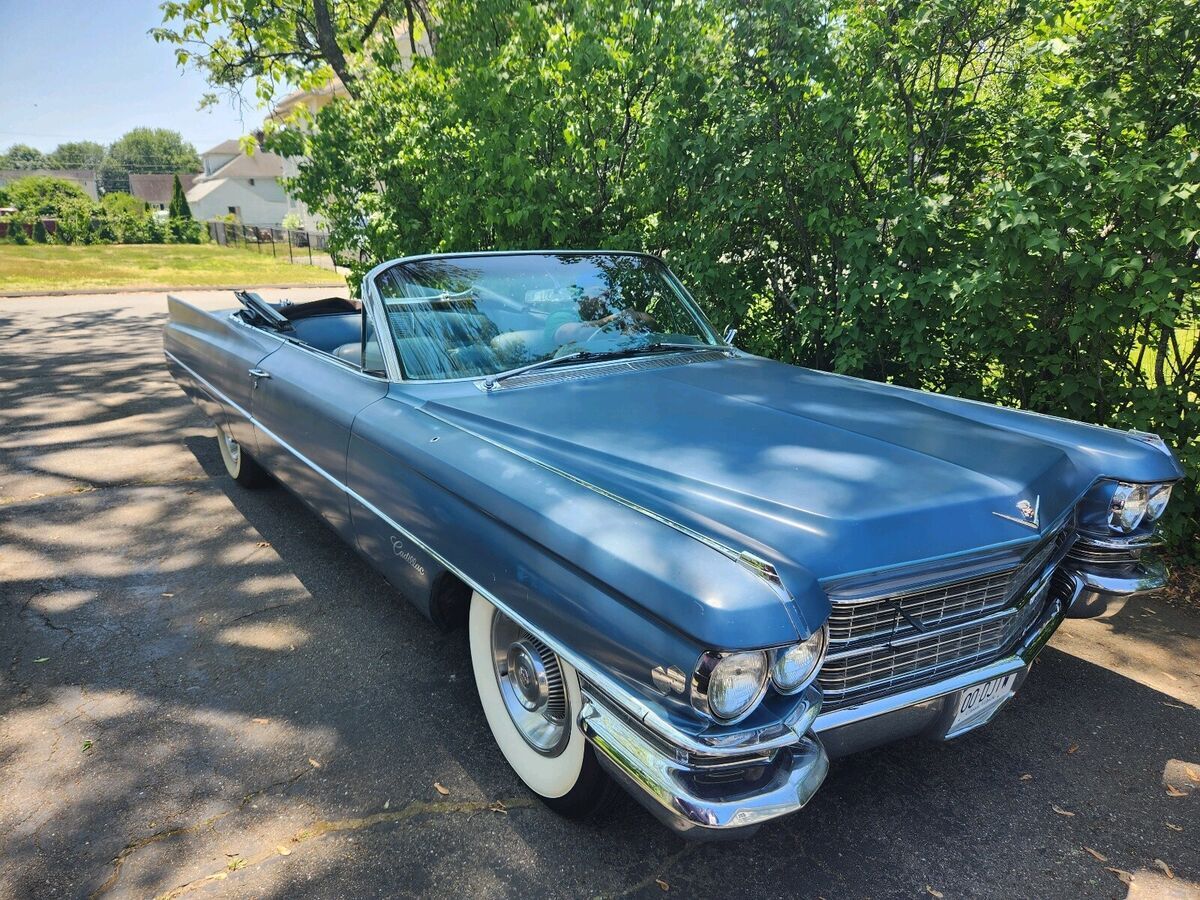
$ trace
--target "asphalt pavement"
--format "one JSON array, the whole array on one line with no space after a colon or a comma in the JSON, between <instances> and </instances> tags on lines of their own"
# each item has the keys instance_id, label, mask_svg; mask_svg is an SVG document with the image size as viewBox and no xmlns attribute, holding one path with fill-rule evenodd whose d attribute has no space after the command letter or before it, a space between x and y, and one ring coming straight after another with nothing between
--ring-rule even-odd
<instances>
[{"instance_id":1,"label":"asphalt pavement","mask_svg":"<svg viewBox=\"0 0 1200 900\"><path fill-rule=\"evenodd\" d=\"M283 488L246 492L225 476L209 424L167 377L161 351L164 294L0 299L0 897L289 897L464 896L493 897L1200 897L1200 615L1191 607L1138 599L1112 620L1069 622L1046 650L1020 693L991 726L947 744L911 740L838 762L809 807L741 843L697 844L670 835L631 800L623 800L597 824L564 822L530 798L494 746L474 693L464 633L439 633ZM192 300L214 308L231 304L226 294L194 294ZM309 299L327 291L269 291Z\"/></svg>"}]
</instances>

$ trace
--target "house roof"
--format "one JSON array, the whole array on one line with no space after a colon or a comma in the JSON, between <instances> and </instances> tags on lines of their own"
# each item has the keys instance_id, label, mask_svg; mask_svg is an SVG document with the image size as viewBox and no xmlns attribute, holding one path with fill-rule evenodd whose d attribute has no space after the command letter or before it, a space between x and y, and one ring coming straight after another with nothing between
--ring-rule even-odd
<instances>
[{"instance_id":1,"label":"house roof","mask_svg":"<svg viewBox=\"0 0 1200 900\"><path fill-rule=\"evenodd\" d=\"M194 203L230 184L227 179L219 178L195 183L192 188L186 192L186 197L189 203Z\"/></svg>"},{"instance_id":2,"label":"house roof","mask_svg":"<svg viewBox=\"0 0 1200 900\"><path fill-rule=\"evenodd\" d=\"M213 155L236 155L242 152L240 139L229 139L201 153L202 157Z\"/></svg>"},{"instance_id":3,"label":"house roof","mask_svg":"<svg viewBox=\"0 0 1200 900\"><path fill-rule=\"evenodd\" d=\"M129 178L131 194L149 203L156 204L169 204L172 198L173 190L174 175L168 174L130 174ZM185 193L191 188L196 179L195 175L188 173L181 173L179 177Z\"/></svg>"},{"instance_id":4,"label":"house roof","mask_svg":"<svg viewBox=\"0 0 1200 900\"><path fill-rule=\"evenodd\" d=\"M284 159L276 154L261 151L251 155L242 153L213 172L208 178L219 178L282 177L284 172Z\"/></svg>"}]
</instances>

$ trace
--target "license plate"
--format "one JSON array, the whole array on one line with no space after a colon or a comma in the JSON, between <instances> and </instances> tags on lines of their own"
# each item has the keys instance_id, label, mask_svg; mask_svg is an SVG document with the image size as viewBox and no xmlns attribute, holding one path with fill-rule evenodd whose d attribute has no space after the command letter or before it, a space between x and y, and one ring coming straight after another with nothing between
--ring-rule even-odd
<instances>
[{"instance_id":1,"label":"license plate","mask_svg":"<svg viewBox=\"0 0 1200 900\"><path fill-rule=\"evenodd\" d=\"M996 678L963 690L959 695L957 711L949 729L950 733L956 731L974 722L986 720L996 708L1010 696L1012 687L1017 677L1017 672L1009 675Z\"/></svg>"}]
</instances>

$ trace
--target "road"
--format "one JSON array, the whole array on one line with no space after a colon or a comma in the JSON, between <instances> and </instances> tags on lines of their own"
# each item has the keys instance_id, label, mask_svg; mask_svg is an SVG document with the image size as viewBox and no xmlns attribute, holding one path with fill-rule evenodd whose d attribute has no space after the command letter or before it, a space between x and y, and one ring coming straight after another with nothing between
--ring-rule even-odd
<instances>
[{"instance_id":1,"label":"road","mask_svg":"<svg viewBox=\"0 0 1200 900\"><path fill-rule=\"evenodd\" d=\"M701 845L674 838L629 800L592 826L565 822L530 800L493 745L475 697L463 633L440 634L282 488L245 492L225 476L208 424L165 374L159 341L166 300L159 294L0 301L0 897L373 897L377 896L584 897L864 897L1200 897L1200 613L1156 599L1133 602L1114 620L1069 622L1043 654L1017 700L988 728L946 745L911 740L836 763L824 787L804 812L766 827L751 842ZM228 300L203 293L195 301L216 308Z\"/></svg>"}]
</instances>

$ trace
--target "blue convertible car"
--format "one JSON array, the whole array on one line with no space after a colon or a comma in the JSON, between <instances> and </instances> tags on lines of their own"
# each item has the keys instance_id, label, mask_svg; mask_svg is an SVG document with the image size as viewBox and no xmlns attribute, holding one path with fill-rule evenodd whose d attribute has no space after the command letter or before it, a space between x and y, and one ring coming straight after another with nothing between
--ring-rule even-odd
<instances>
[{"instance_id":1,"label":"blue convertible car","mask_svg":"<svg viewBox=\"0 0 1200 900\"><path fill-rule=\"evenodd\" d=\"M172 297L164 349L172 375L213 420L227 472L245 487L270 474L295 492L437 624L466 626L479 697L498 746L521 779L552 808L569 815L589 814L619 783L671 828L695 836L735 835L804 806L824 780L830 758L911 735L947 740L987 723L1020 687L1032 660L1066 616L1105 615L1129 596L1163 586L1166 571L1153 555L1156 526L1182 469L1160 439L781 364L740 351L714 330L673 274L654 257L631 253L540 252L422 256L380 264L363 281L362 299L273 304L243 292L236 310L208 314Z\"/></svg>"}]
</instances>

